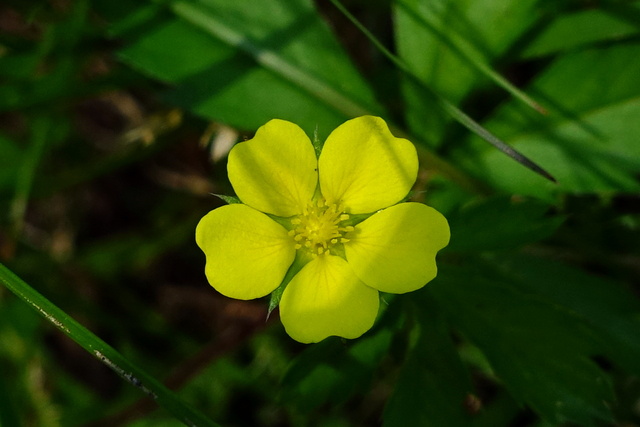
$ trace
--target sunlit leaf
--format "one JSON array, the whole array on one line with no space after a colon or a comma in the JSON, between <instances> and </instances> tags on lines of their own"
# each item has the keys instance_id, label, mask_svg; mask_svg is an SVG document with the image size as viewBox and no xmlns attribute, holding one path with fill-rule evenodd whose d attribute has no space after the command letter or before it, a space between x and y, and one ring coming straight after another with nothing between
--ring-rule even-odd
<instances>
[{"instance_id":1,"label":"sunlit leaf","mask_svg":"<svg viewBox=\"0 0 640 427\"><path fill-rule=\"evenodd\" d=\"M244 3L213 0L192 1L176 1L171 3L172 14L165 10L152 9L136 22L128 25L117 35L130 40L120 54L124 60L145 72L176 86L167 95L171 101L205 116L244 129L255 129L275 116L301 125L311 136L317 126L323 138L347 117L380 110L370 91L311 4L305 0L296 0L285 5L271 2L258 2L247 8Z\"/></svg>"},{"instance_id":2,"label":"sunlit leaf","mask_svg":"<svg viewBox=\"0 0 640 427\"><path fill-rule=\"evenodd\" d=\"M434 89L457 105L481 79L482 74L473 63L488 64L505 51L528 28L535 23L534 7L537 2L531 0L523 1L512 0L508 1L493 0L480 2L443 0L424 2L416 0L399 0L394 7L398 51L400 56L417 75ZM403 94L408 105L406 113L410 128L416 133L427 135L432 144L437 145L444 143L442 139L449 117L436 109L434 104L416 91L415 82L406 79L403 83ZM460 55L452 45L466 53L466 57Z\"/></svg>"},{"instance_id":3,"label":"sunlit leaf","mask_svg":"<svg viewBox=\"0 0 640 427\"><path fill-rule=\"evenodd\" d=\"M402 72L405 77L414 83L414 88L417 94L435 105L445 112L460 124L490 144L500 152L543 177L551 182L555 182L555 178L536 163L503 141L459 108L445 96L431 86L428 81L418 75L400 58L395 55L381 43L379 39L369 30L350 12L344 6L339 0L330 1L364 34L374 46ZM531 106L534 102L528 99L527 104ZM522 93L518 98L523 99ZM536 103L535 108L540 109ZM419 140L424 141L424 137Z\"/></svg>"},{"instance_id":4,"label":"sunlit leaf","mask_svg":"<svg viewBox=\"0 0 640 427\"><path fill-rule=\"evenodd\" d=\"M557 16L528 45L522 54L523 57L528 58L552 54L582 47L598 42L617 41L639 34L638 24L629 17L640 12L640 2L636 2L620 3L618 8L603 5L602 9L591 9L580 11L570 14Z\"/></svg>"},{"instance_id":5,"label":"sunlit leaf","mask_svg":"<svg viewBox=\"0 0 640 427\"><path fill-rule=\"evenodd\" d=\"M513 103L500 110L486 126L505 137L506 141L526 155L536 159L558 179L558 185L549 183L529 171L518 171L518 167L491 150L486 150L478 140L474 144L480 157L469 156L468 148L458 153L457 160L472 169L497 188L510 193L532 195L549 199L556 193L563 191L578 193L615 190L636 191L640 186L635 176L640 170L640 146L636 143L640 135L640 121L636 120L640 112L640 80L634 77L640 72L640 45L636 42L603 49L596 49L568 55L556 62L533 83L532 93L537 93L551 108L551 114L546 119L533 115ZM611 73L616 69L625 69L625 73Z\"/></svg>"}]
</instances>

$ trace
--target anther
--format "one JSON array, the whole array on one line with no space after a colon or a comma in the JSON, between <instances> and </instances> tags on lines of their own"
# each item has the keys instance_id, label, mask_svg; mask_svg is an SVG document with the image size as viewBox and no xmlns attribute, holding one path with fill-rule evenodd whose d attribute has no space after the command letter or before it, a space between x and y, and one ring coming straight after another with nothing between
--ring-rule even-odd
<instances>
[{"instance_id":1,"label":"anther","mask_svg":"<svg viewBox=\"0 0 640 427\"><path fill-rule=\"evenodd\" d=\"M333 203L329 203L325 200L321 198L310 203L304 207L301 215L291 220L293 230L289 231L289 235L293 237L296 249L307 248L311 254L315 257L331 251L333 245L343 242L348 242L348 239L343 238L343 234L354 230L354 226L348 226L342 227L340 223L350 218L350 215L345 213L340 205Z\"/></svg>"}]
</instances>

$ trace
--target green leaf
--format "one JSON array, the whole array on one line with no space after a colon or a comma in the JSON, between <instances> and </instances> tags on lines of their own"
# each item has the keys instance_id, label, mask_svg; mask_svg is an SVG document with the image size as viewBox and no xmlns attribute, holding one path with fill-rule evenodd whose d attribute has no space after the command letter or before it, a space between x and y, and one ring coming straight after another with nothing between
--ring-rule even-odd
<instances>
[{"instance_id":1,"label":"green leaf","mask_svg":"<svg viewBox=\"0 0 640 427\"><path fill-rule=\"evenodd\" d=\"M148 7L119 23L114 24L119 36L133 41L121 51L121 57L133 66L155 77L175 85L175 89L167 94L169 101L209 118L222 121L239 128L255 129L273 117L290 120L297 123L310 135L323 139L346 118L367 114L383 115L384 111L375 101L373 93L356 72L322 20L307 0L297 0L284 6L271 2L260 3L251 8L219 0L177 1L170 3L172 11L182 19L169 15L161 9ZM497 146L504 146L497 138L489 134L474 121L445 100L438 98L438 103L462 124ZM423 157L427 157L431 166L467 187L473 186L461 172L430 152L423 151Z\"/></svg>"},{"instance_id":2,"label":"green leaf","mask_svg":"<svg viewBox=\"0 0 640 427\"><path fill-rule=\"evenodd\" d=\"M412 307L417 320L416 328L418 334L417 341L411 349L392 394L385 408L383 425L387 427L402 426L438 426L465 427L470 425L472 418L465 409L464 402L471 395L473 390L469 376L460 359L451 339L449 328L432 297L427 292L419 292L412 297Z\"/></svg>"},{"instance_id":3,"label":"green leaf","mask_svg":"<svg viewBox=\"0 0 640 427\"><path fill-rule=\"evenodd\" d=\"M217 425L201 413L184 402L176 395L162 384L125 358L118 352L76 321L23 281L0 263L0 282L58 329L111 369L123 379L139 389L158 404L184 423L190 426L213 426Z\"/></svg>"},{"instance_id":4,"label":"green leaf","mask_svg":"<svg viewBox=\"0 0 640 427\"><path fill-rule=\"evenodd\" d=\"M587 274L580 270L556 262L528 257L515 255L510 257L501 257L499 265L502 272L512 278L515 285L527 292L533 292L548 300L550 304L561 305L569 309L596 332L601 343L600 350L602 354L628 371L640 376L640 304L636 296L628 289L618 283Z\"/></svg>"},{"instance_id":5,"label":"green leaf","mask_svg":"<svg viewBox=\"0 0 640 427\"><path fill-rule=\"evenodd\" d=\"M435 104L454 119L460 124L483 139L504 154L552 182L556 180L545 170L510 146L506 144L443 96L409 68L407 64L388 49L352 14L345 8L339 0L330 0L375 46L378 50L403 72L406 77L415 83L414 87L419 94Z\"/></svg>"},{"instance_id":6,"label":"green leaf","mask_svg":"<svg viewBox=\"0 0 640 427\"><path fill-rule=\"evenodd\" d=\"M567 51L598 42L617 41L639 34L637 23L629 21L629 14L640 14L640 1L623 6L630 9L624 14L616 14L606 8L606 5L601 5L602 9L591 9L561 16L554 20L539 34L533 40L522 53L523 58L537 57Z\"/></svg>"},{"instance_id":7,"label":"green leaf","mask_svg":"<svg viewBox=\"0 0 640 427\"><path fill-rule=\"evenodd\" d=\"M142 71L176 85L174 90L167 95L171 101L206 117L222 121L238 128L255 129L274 117L290 120L301 125L310 136L317 127L323 138L347 117L362 115L368 112L382 112L369 88L351 64L344 52L309 1L299 0L282 4L275 2L258 2L247 8L244 3L216 0L176 1L169 4L174 14L153 10L126 27L127 31L118 35L131 41L120 53L123 59Z\"/></svg>"},{"instance_id":8,"label":"green leaf","mask_svg":"<svg viewBox=\"0 0 640 427\"><path fill-rule=\"evenodd\" d=\"M498 76L488 67L491 61L506 51L509 46L535 22L536 15L534 11L535 0L511 1L496 0L477 2L466 0L439 0L426 2L417 0L398 0L394 7L396 41L399 55L407 64L409 69L436 91L454 104L458 105L479 81L483 73L494 79ZM416 91L416 83L408 79L403 82L402 91L407 104L406 117L410 128L415 134L426 135L433 145L442 145L445 128L449 121L447 116L435 110L433 102Z\"/></svg>"},{"instance_id":9,"label":"green leaf","mask_svg":"<svg viewBox=\"0 0 640 427\"><path fill-rule=\"evenodd\" d=\"M537 160L557 178L559 185L554 185L527 171L522 170L493 151L485 149L477 139L473 143L478 156L469 156L469 146L454 153L459 162L499 189L511 193L528 195L549 199L559 192L637 191L640 187L634 174L640 173L640 146L636 143L640 135L640 80L635 77L640 73L640 43L636 42L568 55L557 61L535 81L532 92L547 100L551 113L546 119L534 115L512 102L500 111L486 126L504 136L508 143L528 156ZM611 73L616 69L624 69L625 73Z\"/></svg>"},{"instance_id":10,"label":"green leaf","mask_svg":"<svg viewBox=\"0 0 640 427\"><path fill-rule=\"evenodd\" d=\"M441 268L437 279L429 287L447 313L450 322L483 351L498 377L503 381L506 388L517 400L528 405L548 421L556 424L572 422L582 425L593 425L597 419L612 421L609 405L613 398L612 389L607 376L589 357L593 355L595 342L586 325L566 308L551 304L533 295L524 292L494 273L456 266Z\"/></svg>"},{"instance_id":11,"label":"green leaf","mask_svg":"<svg viewBox=\"0 0 640 427\"><path fill-rule=\"evenodd\" d=\"M551 206L546 203L535 200L512 200L507 197L495 197L467 205L455 214L451 214L448 218L451 230L451 241L445 250L456 252L465 252L512 249L547 238L554 233L564 220L563 216L548 216L547 214Z\"/></svg>"}]
</instances>

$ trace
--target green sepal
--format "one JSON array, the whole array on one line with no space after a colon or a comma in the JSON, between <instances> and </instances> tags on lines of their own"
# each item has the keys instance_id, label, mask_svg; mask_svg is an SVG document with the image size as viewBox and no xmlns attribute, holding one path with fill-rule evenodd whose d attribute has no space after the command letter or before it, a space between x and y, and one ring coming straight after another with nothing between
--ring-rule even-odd
<instances>
[{"instance_id":1,"label":"green sepal","mask_svg":"<svg viewBox=\"0 0 640 427\"><path fill-rule=\"evenodd\" d=\"M270 218L282 226L289 231L293 229L294 229L292 222L291 224L291 219L295 217L282 217L271 214L265 213Z\"/></svg>"},{"instance_id":2,"label":"green sepal","mask_svg":"<svg viewBox=\"0 0 640 427\"><path fill-rule=\"evenodd\" d=\"M318 133L318 126L316 125L314 132L312 144L314 148L317 159L320 155L324 144L324 141L320 140Z\"/></svg>"},{"instance_id":3,"label":"green sepal","mask_svg":"<svg viewBox=\"0 0 640 427\"><path fill-rule=\"evenodd\" d=\"M279 304L283 293L286 287L295 275L312 259L311 256L303 251L297 251L295 259L278 287L271 293L270 298L267 317L269 317L272 312Z\"/></svg>"},{"instance_id":4,"label":"green sepal","mask_svg":"<svg viewBox=\"0 0 640 427\"><path fill-rule=\"evenodd\" d=\"M225 195L215 194L212 193L212 195L219 198L224 201L228 204L240 204L242 203L240 199L238 197Z\"/></svg>"}]
</instances>

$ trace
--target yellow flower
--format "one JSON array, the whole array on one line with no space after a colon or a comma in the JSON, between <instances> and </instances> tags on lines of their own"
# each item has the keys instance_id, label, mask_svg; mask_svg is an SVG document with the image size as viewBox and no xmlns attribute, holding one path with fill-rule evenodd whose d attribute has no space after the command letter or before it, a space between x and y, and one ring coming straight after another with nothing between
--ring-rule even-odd
<instances>
[{"instance_id":1,"label":"yellow flower","mask_svg":"<svg viewBox=\"0 0 640 427\"><path fill-rule=\"evenodd\" d=\"M436 276L435 254L448 244L450 234L447 220L435 209L419 203L399 203L409 192L417 177L418 161L415 148L410 141L393 136L381 117L363 116L346 122L333 131L327 139L318 158L310 140L301 128L291 122L273 119L260 128L253 139L237 144L230 152L228 164L229 178L242 204L231 204L212 211L202 218L196 229L196 241L206 256L205 273L210 284L223 295L244 300L262 297L274 291L282 282L290 268L299 269L287 285L280 301L280 316L287 333L296 340L304 343L317 342L333 335L355 339L372 327L379 309L379 292L404 293L419 289Z\"/></svg>"}]
</instances>

